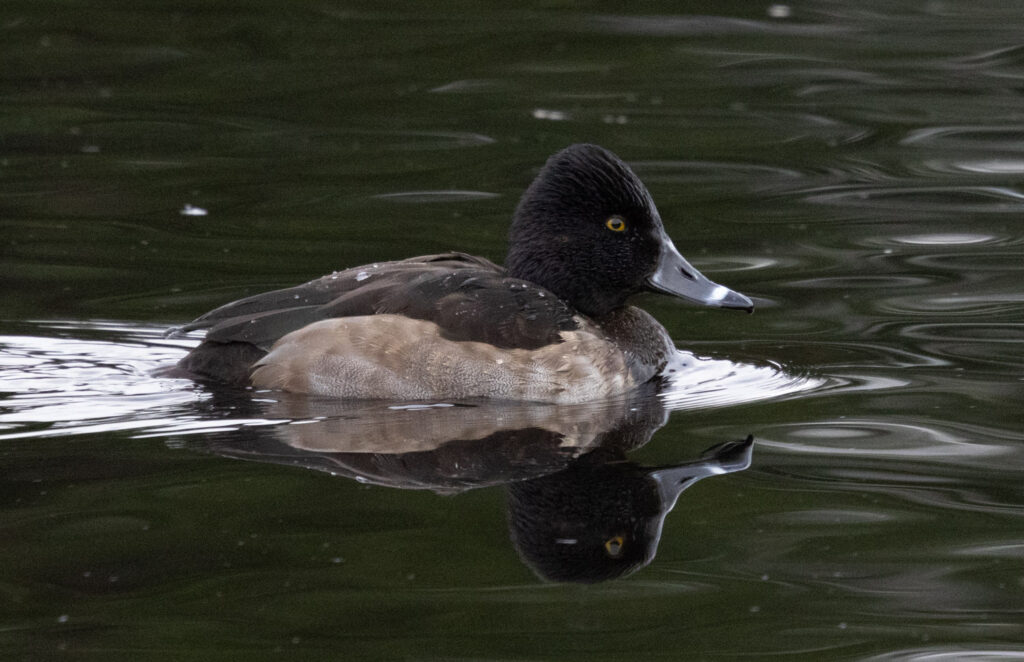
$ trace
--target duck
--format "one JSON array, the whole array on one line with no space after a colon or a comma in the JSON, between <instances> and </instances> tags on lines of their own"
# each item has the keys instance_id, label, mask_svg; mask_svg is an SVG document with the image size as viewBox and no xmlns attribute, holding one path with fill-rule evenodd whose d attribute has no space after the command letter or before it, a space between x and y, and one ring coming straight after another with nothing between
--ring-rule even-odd
<instances>
[{"instance_id":1,"label":"duck","mask_svg":"<svg viewBox=\"0 0 1024 662\"><path fill-rule=\"evenodd\" d=\"M203 382L355 400L429 401L484 400L568 404L608 399L657 380L677 351L668 331L652 316L629 301L642 292L663 293L697 305L753 312L752 299L706 278L683 257L668 235L649 191L629 166L611 151L594 144L573 144L551 156L519 200L512 219L504 265L457 251L352 267L296 286L259 294L222 305L174 331L180 334L205 329L205 338L174 367L174 375Z\"/></svg>"}]
</instances>

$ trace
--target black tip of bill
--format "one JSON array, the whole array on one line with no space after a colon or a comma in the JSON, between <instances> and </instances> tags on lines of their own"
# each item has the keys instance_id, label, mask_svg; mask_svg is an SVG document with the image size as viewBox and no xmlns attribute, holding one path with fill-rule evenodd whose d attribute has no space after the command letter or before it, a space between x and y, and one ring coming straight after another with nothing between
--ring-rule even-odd
<instances>
[{"instance_id":1,"label":"black tip of bill","mask_svg":"<svg viewBox=\"0 0 1024 662\"><path fill-rule=\"evenodd\" d=\"M718 305L723 308L742 310L749 314L754 313L754 304L750 298L742 294L720 286L723 289L727 290L727 292Z\"/></svg>"}]
</instances>

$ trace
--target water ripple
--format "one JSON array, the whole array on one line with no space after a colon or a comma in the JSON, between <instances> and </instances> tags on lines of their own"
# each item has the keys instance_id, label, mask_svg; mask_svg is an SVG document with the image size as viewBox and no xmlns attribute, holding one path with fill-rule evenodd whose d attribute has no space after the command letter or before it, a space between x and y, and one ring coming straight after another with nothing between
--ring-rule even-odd
<instances>
[{"instance_id":1,"label":"water ripple","mask_svg":"<svg viewBox=\"0 0 1024 662\"><path fill-rule=\"evenodd\" d=\"M1024 239L1006 234L1000 234L957 231L959 232L928 232L893 236L869 237L859 240L861 245L877 247L901 247L957 246L986 247L991 246L1012 247L1024 245Z\"/></svg>"},{"instance_id":2,"label":"water ripple","mask_svg":"<svg viewBox=\"0 0 1024 662\"><path fill-rule=\"evenodd\" d=\"M817 189L805 192L804 199L810 203L834 205L850 208L874 208L879 209L941 212L947 214L957 212L984 212L1019 213L1024 210L1024 194L1011 188L988 186L889 186L886 187L842 185Z\"/></svg>"},{"instance_id":3,"label":"water ripple","mask_svg":"<svg viewBox=\"0 0 1024 662\"><path fill-rule=\"evenodd\" d=\"M806 289L834 289L844 291L854 289L864 289L875 290L887 288L909 288L926 286L935 282L935 278L901 275L879 275L875 276L857 275L850 276L822 277L810 279L788 281L789 286Z\"/></svg>"},{"instance_id":4,"label":"water ripple","mask_svg":"<svg viewBox=\"0 0 1024 662\"><path fill-rule=\"evenodd\" d=\"M1007 64L1024 64L1024 45L1014 45L984 51L957 58L953 58L951 62L974 68L986 69L995 66L999 66Z\"/></svg>"},{"instance_id":5,"label":"water ripple","mask_svg":"<svg viewBox=\"0 0 1024 662\"><path fill-rule=\"evenodd\" d=\"M1023 442L1024 434L1018 432L996 431L980 426L944 422L940 424L922 421L913 423L874 419L844 419L773 426L763 432L765 438L759 441L760 445L790 453L827 456L849 456L880 459L898 458L907 459L930 459L942 462L961 462L966 458L992 458L1012 455L1013 450L1005 441ZM992 443L975 441L980 438L993 439Z\"/></svg>"},{"instance_id":6,"label":"water ripple","mask_svg":"<svg viewBox=\"0 0 1024 662\"><path fill-rule=\"evenodd\" d=\"M976 544L968 546L955 548L951 550L953 554L968 556L974 556L1011 559L1019 559L1024 558L1024 543L1020 542L1016 539L1005 541Z\"/></svg>"},{"instance_id":7,"label":"water ripple","mask_svg":"<svg viewBox=\"0 0 1024 662\"><path fill-rule=\"evenodd\" d=\"M1024 252L997 252L987 251L983 253L957 254L948 253L912 256L907 258L907 263L912 265L951 271L958 273L972 273L988 271L1004 273L1024 270Z\"/></svg>"},{"instance_id":8,"label":"water ripple","mask_svg":"<svg viewBox=\"0 0 1024 662\"><path fill-rule=\"evenodd\" d=\"M951 645L915 648L894 651L861 659L864 662L992 662L1010 660L1021 660L1024 656L1024 647L1001 646L985 647L967 647Z\"/></svg>"},{"instance_id":9,"label":"water ripple","mask_svg":"<svg viewBox=\"0 0 1024 662\"><path fill-rule=\"evenodd\" d=\"M875 305L880 312L903 314L911 313L924 314L942 313L947 315L956 314L964 316L995 315L1018 312L1024 302L1024 293L993 292L981 294L961 294L957 293L928 296L916 296L894 297L881 300Z\"/></svg>"},{"instance_id":10,"label":"water ripple","mask_svg":"<svg viewBox=\"0 0 1024 662\"><path fill-rule=\"evenodd\" d=\"M957 157L949 157L945 159L931 158L919 163L925 167L920 169L911 166L915 173L927 175L931 173L954 174L959 174L963 173L981 175L1009 175L1024 174L1024 159L1014 158L983 158L965 159Z\"/></svg>"},{"instance_id":11,"label":"water ripple","mask_svg":"<svg viewBox=\"0 0 1024 662\"><path fill-rule=\"evenodd\" d=\"M982 323L934 323L910 325L903 328L901 332L903 336L916 339L933 340L952 340L976 343L1024 345L1024 323Z\"/></svg>"},{"instance_id":12,"label":"water ripple","mask_svg":"<svg viewBox=\"0 0 1024 662\"><path fill-rule=\"evenodd\" d=\"M906 518L899 514L877 510L809 509L811 510L797 510L780 513L770 518L773 523L788 525L819 526L841 526L886 523Z\"/></svg>"},{"instance_id":13,"label":"water ripple","mask_svg":"<svg viewBox=\"0 0 1024 662\"><path fill-rule=\"evenodd\" d=\"M1011 366L1024 366L1024 323L955 322L957 323L930 323L909 325L902 328L900 333L904 337L926 342L922 346L931 354L952 359L965 359L1004 367Z\"/></svg>"},{"instance_id":14,"label":"water ripple","mask_svg":"<svg viewBox=\"0 0 1024 662\"><path fill-rule=\"evenodd\" d=\"M729 183L749 183L756 180L759 187L767 180L784 180L805 179L807 175L797 170L760 164L678 160L632 161L631 166L646 183L683 183L692 184L716 182Z\"/></svg>"},{"instance_id":15,"label":"water ripple","mask_svg":"<svg viewBox=\"0 0 1024 662\"><path fill-rule=\"evenodd\" d=\"M636 16L614 15L598 15L590 18L589 23L602 32L648 36L663 36L670 37L691 36L753 34L776 35L826 36L849 32L849 28L832 24L809 24L763 20L756 20L709 15L704 16L658 15Z\"/></svg>"},{"instance_id":16,"label":"water ripple","mask_svg":"<svg viewBox=\"0 0 1024 662\"><path fill-rule=\"evenodd\" d=\"M969 150L974 150L980 153L991 152L1024 152L1024 125L994 125L992 126L956 126L930 127L911 131L901 140L899 144L932 148L950 153L963 152Z\"/></svg>"},{"instance_id":17,"label":"water ripple","mask_svg":"<svg viewBox=\"0 0 1024 662\"><path fill-rule=\"evenodd\" d=\"M961 233L934 233L910 235L892 238L895 242L908 245L927 246L939 245L943 246L954 245L967 245L992 243L999 239L995 235L959 232Z\"/></svg>"},{"instance_id":18,"label":"water ripple","mask_svg":"<svg viewBox=\"0 0 1024 662\"><path fill-rule=\"evenodd\" d=\"M371 196L372 198L409 203L445 203L471 201L485 199L490 199L500 197L498 193L462 190L428 190L426 191L412 191L380 194Z\"/></svg>"}]
</instances>

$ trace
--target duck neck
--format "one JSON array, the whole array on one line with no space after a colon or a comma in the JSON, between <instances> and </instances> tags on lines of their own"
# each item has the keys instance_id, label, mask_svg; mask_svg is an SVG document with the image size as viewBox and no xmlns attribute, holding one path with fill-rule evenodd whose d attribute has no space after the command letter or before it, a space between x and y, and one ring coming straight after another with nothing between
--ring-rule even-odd
<instances>
[{"instance_id":1,"label":"duck neck","mask_svg":"<svg viewBox=\"0 0 1024 662\"><path fill-rule=\"evenodd\" d=\"M595 283L589 275L574 273L566 267L569 261L551 260L549 254L542 264L523 253L518 252L513 249L509 253L505 263L508 275L514 278L524 280L547 289L574 309L595 320L601 319L624 307L628 295L610 288L602 288L600 283Z\"/></svg>"}]
</instances>

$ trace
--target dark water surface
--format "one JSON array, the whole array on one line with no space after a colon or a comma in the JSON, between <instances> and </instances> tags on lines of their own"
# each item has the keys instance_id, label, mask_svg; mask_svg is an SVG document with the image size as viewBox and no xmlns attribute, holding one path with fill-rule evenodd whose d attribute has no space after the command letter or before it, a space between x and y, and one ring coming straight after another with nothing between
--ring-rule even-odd
<instances>
[{"instance_id":1,"label":"dark water surface","mask_svg":"<svg viewBox=\"0 0 1024 662\"><path fill-rule=\"evenodd\" d=\"M413 659L985 660L1024 659L1024 12L1005 2L702 3L542 3L529 10L481 2L444 5L319 2L7 2L0 7L0 653L3 659ZM653 295L642 300L678 341L685 365L664 394L576 407L355 405L261 394L221 393L150 373L182 355L197 338L166 339L162 331L241 295L297 283L343 267L454 249L502 260L508 219L522 189L550 153L581 140L604 144L629 161L648 184L677 246L702 272L756 299L756 315L692 309Z\"/></svg>"}]
</instances>

